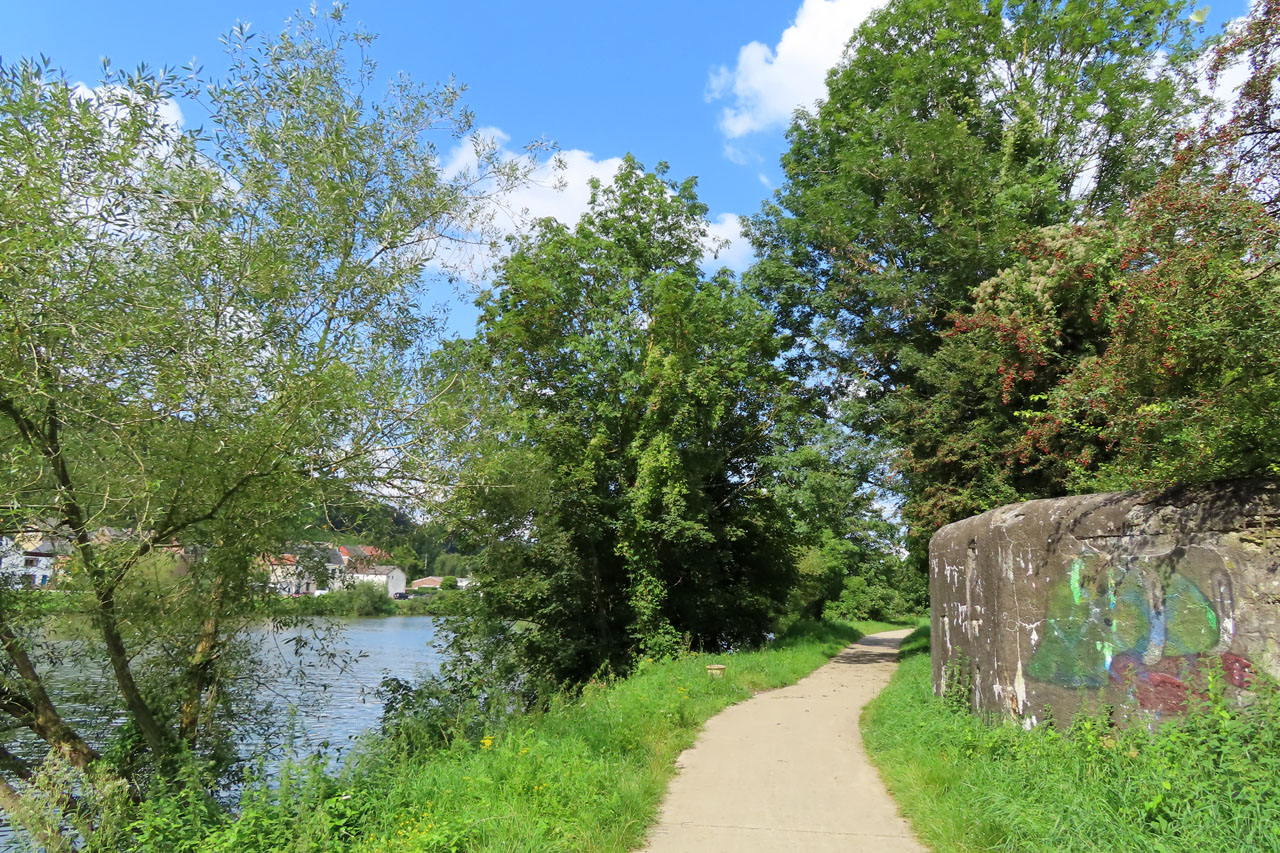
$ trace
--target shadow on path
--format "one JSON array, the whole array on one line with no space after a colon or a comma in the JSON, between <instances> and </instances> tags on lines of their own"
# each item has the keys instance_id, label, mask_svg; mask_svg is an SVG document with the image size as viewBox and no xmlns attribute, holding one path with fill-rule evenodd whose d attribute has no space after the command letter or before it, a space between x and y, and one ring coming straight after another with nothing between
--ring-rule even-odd
<instances>
[{"instance_id":1,"label":"shadow on path","mask_svg":"<svg viewBox=\"0 0 1280 853\"><path fill-rule=\"evenodd\" d=\"M842 650L831 661L794 685L761 693L718 714L708 722L694 746L680 756L656 825L649 831L645 853L922 853L926 849L916 840L862 749L857 719L863 706L881 690L895 668L897 645L910 629L866 637Z\"/></svg>"},{"instance_id":2,"label":"shadow on path","mask_svg":"<svg viewBox=\"0 0 1280 853\"><path fill-rule=\"evenodd\" d=\"M897 653L896 648L888 651L869 651L865 649L850 648L841 652L831 659L831 663L846 665L892 664L897 662Z\"/></svg>"}]
</instances>

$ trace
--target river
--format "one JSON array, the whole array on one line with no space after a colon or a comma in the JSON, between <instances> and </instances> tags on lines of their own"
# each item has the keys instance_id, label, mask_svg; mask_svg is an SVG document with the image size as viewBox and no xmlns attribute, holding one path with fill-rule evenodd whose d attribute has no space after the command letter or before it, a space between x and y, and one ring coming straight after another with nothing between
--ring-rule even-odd
<instances>
[{"instance_id":1,"label":"river","mask_svg":"<svg viewBox=\"0 0 1280 853\"><path fill-rule=\"evenodd\" d=\"M438 669L441 657L433 645L436 634L434 619L425 615L327 620L341 626L337 650L347 661L340 670L317 663L304 682L282 677L267 686L279 705L299 708L296 725L300 739L297 745L300 751L321 751L338 760L357 736L379 723L383 705L374 694L380 682L389 675L411 682ZM260 636L269 658L278 653L282 661L294 658L289 633L273 634L264 631Z\"/></svg>"},{"instance_id":2,"label":"river","mask_svg":"<svg viewBox=\"0 0 1280 853\"><path fill-rule=\"evenodd\" d=\"M296 735L295 754L320 753L330 758L330 766L336 768L357 736L379 723L383 705L374 694L383 677L394 676L411 682L438 669L441 657L433 645L436 634L434 618L426 616L394 616L390 617L315 620L342 630L326 635L333 641L326 651L337 652L344 662L340 669L322 664L319 653L302 652L302 667L307 677L302 680L284 674L291 669L296 677L299 661L290 642L291 632L251 631L267 665L265 672L278 674L257 683L254 688L278 708L282 723L287 717ZM0 853L21 849L0 810ZM277 753L266 762L265 769L271 776L281 761ZM72 707L69 716L75 724L90 721L80 716L86 711ZM252 755L259 751L259 744L245 743L242 754ZM32 758L42 753L39 743L31 742ZM98 723L109 727L117 721L99 719ZM299 709L295 715L288 712L291 705Z\"/></svg>"}]
</instances>

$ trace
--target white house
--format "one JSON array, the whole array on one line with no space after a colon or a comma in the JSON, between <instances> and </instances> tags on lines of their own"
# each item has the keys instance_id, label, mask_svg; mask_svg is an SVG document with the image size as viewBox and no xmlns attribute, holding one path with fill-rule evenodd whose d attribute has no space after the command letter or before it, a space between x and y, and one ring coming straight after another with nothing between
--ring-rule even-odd
<instances>
[{"instance_id":1,"label":"white house","mask_svg":"<svg viewBox=\"0 0 1280 853\"><path fill-rule=\"evenodd\" d=\"M316 581L311 573L298 566L296 556L291 554L278 555L265 560L269 573L269 582L281 595L314 595L316 591Z\"/></svg>"},{"instance_id":2,"label":"white house","mask_svg":"<svg viewBox=\"0 0 1280 853\"><path fill-rule=\"evenodd\" d=\"M0 574L6 583L17 586L45 588L55 585L59 564L69 553L69 544L48 535L35 532L18 534L12 538L0 536Z\"/></svg>"},{"instance_id":3,"label":"white house","mask_svg":"<svg viewBox=\"0 0 1280 853\"><path fill-rule=\"evenodd\" d=\"M398 567L389 565L358 565L349 563L345 570L331 582L330 588L334 589L359 583L374 583L385 587L389 596L404 593L406 589L406 573Z\"/></svg>"},{"instance_id":4,"label":"white house","mask_svg":"<svg viewBox=\"0 0 1280 853\"><path fill-rule=\"evenodd\" d=\"M398 567L378 562L379 558L389 559L389 554L371 546L347 545L333 545L326 543L299 543L288 553L264 557L263 561L269 572L269 582L279 593L287 595L318 595L358 583L369 582L385 587L389 596L404 592L406 588L406 573Z\"/></svg>"},{"instance_id":5,"label":"white house","mask_svg":"<svg viewBox=\"0 0 1280 853\"><path fill-rule=\"evenodd\" d=\"M280 593L286 595L321 595L329 587L337 588L340 584L337 579L344 573L345 560L338 550L326 544L318 543L302 543L294 547L293 552L263 557L269 572L269 582Z\"/></svg>"}]
</instances>

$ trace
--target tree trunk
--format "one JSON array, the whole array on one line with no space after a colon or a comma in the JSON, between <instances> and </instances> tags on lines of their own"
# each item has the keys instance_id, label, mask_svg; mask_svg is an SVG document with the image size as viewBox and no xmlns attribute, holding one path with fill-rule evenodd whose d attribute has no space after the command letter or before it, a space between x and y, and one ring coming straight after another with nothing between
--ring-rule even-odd
<instances>
[{"instance_id":1,"label":"tree trunk","mask_svg":"<svg viewBox=\"0 0 1280 853\"><path fill-rule=\"evenodd\" d=\"M25 695L0 688L0 708L21 722L52 747L73 766L82 770L99 757L98 753L63 720L44 688L42 680L21 642L7 623L0 621L0 644L26 684L27 690Z\"/></svg>"},{"instance_id":2,"label":"tree trunk","mask_svg":"<svg viewBox=\"0 0 1280 853\"><path fill-rule=\"evenodd\" d=\"M209 690L214 670L214 655L218 647L221 609L224 592L225 580L219 576L210 600L210 613L203 623L200 637L189 661L187 677L187 691L182 703L180 722L180 737L192 750L197 746L200 715L205 694Z\"/></svg>"}]
</instances>

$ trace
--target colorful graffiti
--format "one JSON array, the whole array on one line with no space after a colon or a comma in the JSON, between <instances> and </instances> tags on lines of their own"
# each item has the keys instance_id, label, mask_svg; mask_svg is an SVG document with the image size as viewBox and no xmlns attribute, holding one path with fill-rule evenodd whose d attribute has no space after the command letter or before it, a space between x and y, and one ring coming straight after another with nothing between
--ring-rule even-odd
<instances>
[{"instance_id":1,"label":"colorful graffiti","mask_svg":"<svg viewBox=\"0 0 1280 853\"><path fill-rule=\"evenodd\" d=\"M1210 659L1218 658L1228 681L1241 688L1250 682L1250 662L1228 651L1234 630L1232 593L1229 576L1222 570L1212 574L1210 595L1176 570L1182 554L1176 551L1155 557L1117 558L1115 562L1091 554L1074 558L1066 582L1053 584L1048 593L1044 635L1026 668L1028 677L1069 687L1098 688L1110 683L1122 686L1143 709L1173 713L1185 709L1191 685Z\"/></svg>"}]
</instances>

